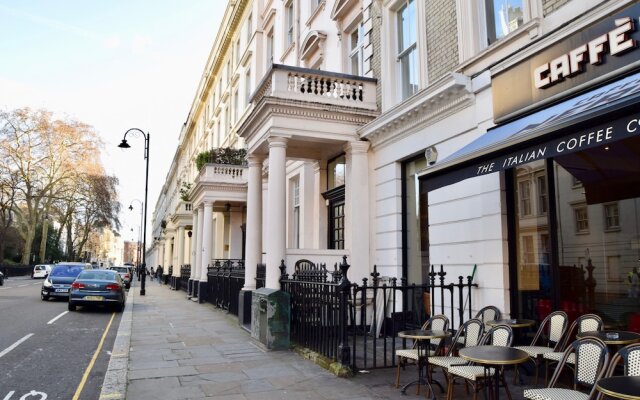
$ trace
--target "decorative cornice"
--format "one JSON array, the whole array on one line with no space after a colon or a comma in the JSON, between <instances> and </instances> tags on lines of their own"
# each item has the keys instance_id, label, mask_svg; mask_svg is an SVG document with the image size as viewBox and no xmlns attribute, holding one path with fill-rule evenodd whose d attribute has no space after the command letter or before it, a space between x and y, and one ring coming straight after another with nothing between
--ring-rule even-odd
<instances>
[{"instance_id":1,"label":"decorative cornice","mask_svg":"<svg viewBox=\"0 0 640 400\"><path fill-rule=\"evenodd\" d=\"M464 75L457 73L449 73L430 86L384 113L372 122L358 129L359 137L369 140L374 149L397 141L411 134L417 129L430 125L445 118L450 115L473 104L475 96L472 90L471 79Z\"/></svg>"}]
</instances>

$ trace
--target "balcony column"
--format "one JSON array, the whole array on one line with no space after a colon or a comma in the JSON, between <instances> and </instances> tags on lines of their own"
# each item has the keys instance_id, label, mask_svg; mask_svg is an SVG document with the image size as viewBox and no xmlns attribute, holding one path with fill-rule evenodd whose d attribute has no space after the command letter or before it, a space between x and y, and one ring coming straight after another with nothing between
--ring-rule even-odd
<instances>
[{"instance_id":1,"label":"balcony column","mask_svg":"<svg viewBox=\"0 0 640 400\"><path fill-rule=\"evenodd\" d=\"M263 189L262 180L262 172L263 158L255 155L248 156L248 170L247 208L246 241L245 281L243 290L248 291L255 290L256 286L256 276L257 264L261 263L262 259L262 193Z\"/></svg>"},{"instance_id":2,"label":"balcony column","mask_svg":"<svg viewBox=\"0 0 640 400\"><path fill-rule=\"evenodd\" d=\"M207 287L208 277L207 275L208 271L207 267L211 260L212 248L213 211L213 203L207 200L204 205L202 220L202 232L201 253L200 268L198 302L202 303L207 300Z\"/></svg>"},{"instance_id":3,"label":"balcony column","mask_svg":"<svg viewBox=\"0 0 640 400\"><path fill-rule=\"evenodd\" d=\"M163 270L166 270L170 264L172 259L171 248L172 235L168 234L165 241L164 246L164 255L161 263L158 263L162 266ZM157 265L153 267L157 268Z\"/></svg>"},{"instance_id":4,"label":"balcony column","mask_svg":"<svg viewBox=\"0 0 640 400\"><path fill-rule=\"evenodd\" d=\"M176 260L173 266L172 272L171 283L171 289L177 290L178 286L178 282L181 276L181 269L184 262L185 240L185 230L184 226L179 226L177 232L177 243Z\"/></svg>"},{"instance_id":5,"label":"balcony column","mask_svg":"<svg viewBox=\"0 0 640 400\"><path fill-rule=\"evenodd\" d=\"M269 169L267 201L268 211L267 219L268 233L266 243L266 277L265 288L280 290L280 285L279 281L280 275L279 267L281 262L285 257L286 249L286 151L288 138L281 137L272 137L268 139L269 147L269 154L268 163Z\"/></svg>"},{"instance_id":6,"label":"balcony column","mask_svg":"<svg viewBox=\"0 0 640 400\"><path fill-rule=\"evenodd\" d=\"M368 154L369 142L359 141L348 143L345 147L346 156L345 191L345 249L351 249L351 265L350 272L353 281L358 277L366 277L369 273L370 264L369 193Z\"/></svg>"},{"instance_id":7,"label":"balcony column","mask_svg":"<svg viewBox=\"0 0 640 400\"><path fill-rule=\"evenodd\" d=\"M195 254L196 261L195 262L195 268L193 276L194 282L194 289L192 297L192 300L197 301L198 295L199 286L199 282L201 274L202 266L202 250L204 242L203 241L204 213L204 205L200 204L197 211L198 215L198 228L196 234L195 232L196 237Z\"/></svg>"}]
</instances>

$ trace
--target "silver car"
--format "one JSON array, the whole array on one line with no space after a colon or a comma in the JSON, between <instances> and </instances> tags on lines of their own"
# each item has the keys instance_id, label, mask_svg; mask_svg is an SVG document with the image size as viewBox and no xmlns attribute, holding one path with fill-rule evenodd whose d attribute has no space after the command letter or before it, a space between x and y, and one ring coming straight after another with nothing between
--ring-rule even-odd
<instances>
[{"instance_id":1,"label":"silver car","mask_svg":"<svg viewBox=\"0 0 640 400\"><path fill-rule=\"evenodd\" d=\"M131 281L132 273L130 267L126 266L114 266L109 268L111 270L118 272L124 283L126 289L129 289L131 285Z\"/></svg>"}]
</instances>

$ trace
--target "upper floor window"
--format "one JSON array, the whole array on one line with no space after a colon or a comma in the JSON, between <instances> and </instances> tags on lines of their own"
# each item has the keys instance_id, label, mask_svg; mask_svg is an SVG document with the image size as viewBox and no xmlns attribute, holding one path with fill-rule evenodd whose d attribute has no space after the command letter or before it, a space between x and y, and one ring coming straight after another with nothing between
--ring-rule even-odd
<instances>
[{"instance_id":1,"label":"upper floor window","mask_svg":"<svg viewBox=\"0 0 640 400\"><path fill-rule=\"evenodd\" d=\"M228 60L227 62L226 69L226 73L227 83L231 81L232 70L231 67L231 60Z\"/></svg>"},{"instance_id":2,"label":"upper floor window","mask_svg":"<svg viewBox=\"0 0 640 400\"><path fill-rule=\"evenodd\" d=\"M618 203L604 204L605 224L605 230L612 230L620 228L619 212Z\"/></svg>"},{"instance_id":3,"label":"upper floor window","mask_svg":"<svg viewBox=\"0 0 640 400\"><path fill-rule=\"evenodd\" d=\"M249 14L246 21L246 40L247 44L250 42L252 34L253 28L252 14Z\"/></svg>"},{"instance_id":4,"label":"upper floor window","mask_svg":"<svg viewBox=\"0 0 640 400\"><path fill-rule=\"evenodd\" d=\"M400 68L399 77L401 80L401 96L403 100L413 95L417 90L418 86L417 56L416 9L415 0L406 0L397 13L398 46L397 59Z\"/></svg>"},{"instance_id":5,"label":"upper floor window","mask_svg":"<svg viewBox=\"0 0 640 400\"><path fill-rule=\"evenodd\" d=\"M248 106L250 101L252 88L251 85L251 69L247 69L245 73L245 102Z\"/></svg>"},{"instance_id":6,"label":"upper floor window","mask_svg":"<svg viewBox=\"0 0 640 400\"><path fill-rule=\"evenodd\" d=\"M293 1L288 2L285 7L286 29L286 45L287 49L293 42L294 34L294 16Z\"/></svg>"},{"instance_id":7,"label":"upper floor window","mask_svg":"<svg viewBox=\"0 0 640 400\"><path fill-rule=\"evenodd\" d=\"M518 202L519 208L520 216L528 216L532 214L531 205L531 183L529 180L525 180L518 183L518 190L519 204Z\"/></svg>"},{"instance_id":8,"label":"upper floor window","mask_svg":"<svg viewBox=\"0 0 640 400\"><path fill-rule=\"evenodd\" d=\"M239 101L238 90L236 89L233 94L233 121L231 122L235 123L238 121L239 111Z\"/></svg>"},{"instance_id":9,"label":"upper floor window","mask_svg":"<svg viewBox=\"0 0 640 400\"><path fill-rule=\"evenodd\" d=\"M273 63L274 40L273 30L270 30L267 35L266 38L266 52L267 68L269 68Z\"/></svg>"},{"instance_id":10,"label":"upper floor window","mask_svg":"<svg viewBox=\"0 0 640 400\"><path fill-rule=\"evenodd\" d=\"M538 205L538 214L544 214L547 212L548 206L547 183L546 175L541 175L536 178L537 186L538 201L537 207Z\"/></svg>"},{"instance_id":11,"label":"upper floor window","mask_svg":"<svg viewBox=\"0 0 640 400\"><path fill-rule=\"evenodd\" d=\"M235 45L235 64L237 65L239 64L241 52L240 37L238 37L238 38Z\"/></svg>"},{"instance_id":12,"label":"upper floor window","mask_svg":"<svg viewBox=\"0 0 640 400\"><path fill-rule=\"evenodd\" d=\"M361 23L349 34L349 49L350 71L351 74L360 76L364 75L363 68L363 49L364 29Z\"/></svg>"},{"instance_id":13,"label":"upper floor window","mask_svg":"<svg viewBox=\"0 0 640 400\"><path fill-rule=\"evenodd\" d=\"M487 36L488 44L491 44L505 36L516 29L523 24L524 18L524 13L523 0L485 0L485 11L487 23Z\"/></svg>"},{"instance_id":14,"label":"upper floor window","mask_svg":"<svg viewBox=\"0 0 640 400\"><path fill-rule=\"evenodd\" d=\"M581 205L583 206L578 206L574 207L574 213L576 233L589 233L589 227L588 210L586 205Z\"/></svg>"}]
</instances>

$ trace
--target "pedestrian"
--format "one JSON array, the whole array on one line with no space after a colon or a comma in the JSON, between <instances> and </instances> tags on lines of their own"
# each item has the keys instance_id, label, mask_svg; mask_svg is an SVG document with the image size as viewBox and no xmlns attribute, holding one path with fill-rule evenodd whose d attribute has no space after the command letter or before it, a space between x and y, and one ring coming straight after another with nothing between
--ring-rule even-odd
<instances>
[{"instance_id":1,"label":"pedestrian","mask_svg":"<svg viewBox=\"0 0 640 400\"><path fill-rule=\"evenodd\" d=\"M639 296L639 280L640 278L637 267L634 267L632 271L628 273L628 282L630 283L631 287L629 288L628 297L631 298L638 298Z\"/></svg>"},{"instance_id":2,"label":"pedestrian","mask_svg":"<svg viewBox=\"0 0 640 400\"><path fill-rule=\"evenodd\" d=\"M150 278L153 282L155 276L155 272L153 267L151 267L150 274Z\"/></svg>"},{"instance_id":3,"label":"pedestrian","mask_svg":"<svg viewBox=\"0 0 640 400\"><path fill-rule=\"evenodd\" d=\"M161 286L162 282L163 269L161 265L158 265L156 272L158 277L158 281Z\"/></svg>"}]
</instances>

